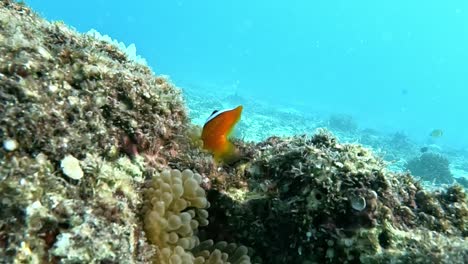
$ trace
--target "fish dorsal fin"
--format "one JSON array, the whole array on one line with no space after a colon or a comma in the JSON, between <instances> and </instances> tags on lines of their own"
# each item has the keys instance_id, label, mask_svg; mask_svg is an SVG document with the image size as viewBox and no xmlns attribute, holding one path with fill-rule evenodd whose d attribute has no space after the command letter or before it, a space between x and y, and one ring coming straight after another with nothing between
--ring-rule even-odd
<instances>
[{"instance_id":1,"label":"fish dorsal fin","mask_svg":"<svg viewBox=\"0 0 468 264\"><path fill-rule=\"evenodd\" d=\"M211 114L207 119L204 124L205 125L211 120L217 116L218 115L222 113L218 110L214 110Z\"/></svg>"},{"instance_id":2,"label":"fish dorsal fin","mask_svg":"<svg viewBox=\"0 0 468 264\"><path fill-rule=\"evenodd\" d=\"M212 120L216 118L218 116L226 112L229 112L237 108L233 108L231 109L217 110L213 111L211 115L209 116L205 122L204 126Z\"/></svg>"}]
</instances>

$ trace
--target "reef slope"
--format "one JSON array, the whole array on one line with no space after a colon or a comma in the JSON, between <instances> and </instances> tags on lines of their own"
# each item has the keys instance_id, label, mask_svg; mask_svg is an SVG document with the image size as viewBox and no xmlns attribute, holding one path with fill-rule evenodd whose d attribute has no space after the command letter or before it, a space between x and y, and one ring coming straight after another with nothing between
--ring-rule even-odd
<instances>
[{"instance_id":1,"label":"reef slope","mask_svg":"<svg viewBox=\"0 0 468 264\"><path fill-rule=\"evenodd\" d=\"M114 45L76 32L60 22L47 22L23 5L10 1L0 1L0 201L0 258L9 263L336 263L468 263L468 214L466 193L457 185L435 192L424 190L409 174L396 174L386 170L385 164L368 150L358 145L339 143L334 137L323 130L312 137L272 138L258 144L235 141L243 158L232 165L215 164L209 153L202 151L196 136L200 129L190 124L180 91L164 77L155 75L148 67L135 63Z\"/></svg>"}]
</instances>

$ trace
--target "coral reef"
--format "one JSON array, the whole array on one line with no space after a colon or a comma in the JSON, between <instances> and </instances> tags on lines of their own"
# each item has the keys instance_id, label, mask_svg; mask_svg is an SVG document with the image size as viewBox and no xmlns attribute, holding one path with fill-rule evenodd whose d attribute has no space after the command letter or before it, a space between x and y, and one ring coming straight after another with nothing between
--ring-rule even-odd
<instances>
[{"instance_id":1,"label":"coral reef","mask_svg":"<svg viewBox=\"0 0 468 264\"><path fill-rule=\"evenodd\" d=\"M234 141L243 157L233 165L214 164L212 157L201 149L197 135L201 129L190 124L180 92L167 78L154 75L148 67L135 63L114 45L76 32L59 22L51 23L40 18L24 5L7 0L0 2L0 191L0 259L7 263L248 263L462 263L468 262L468 217L467 198L463 189L456 185L434 191L426 190L408 174L398 174L386 171L386 165L367 149L355 144L343 144L324 130L312 137L302 136L287 138L272 137L257 144Z\"/></svg>"},{"instance_id":2,"label":"coral reef","mask_svg":"<svg viewBox=\"0 0 468 264\"><path fill-rule=\"evenodd\" d=\"M123 261L132 259L143 261L150 258L153 250L145 241L145 235L140 225L136 211L140 200L133 185L143 182L141 169L127 158L121 158L111 163L89 154L82 162L85 178L80 182L69 182L62 178L51 161L43 154L38 154L35 158L23 156L19 158L12 155L0 159L0 173L2 177L0 185L1 200L0 221L0 256L8 263L47 263L60 261L66 263L106 261Z\"/></svg>"},{"instance_id":3,"label":"coral reef","mask_svg":"<svg viewBox=\"0 0 468 264\"><path fill-rule=\"evenodd\" d=\"M187 119L180 91L164 78L154 76L150 69L129 60L124 53L113 45L76 32L59 22L50 23L40 18L28 8L13 1L0 1L0 140L3 144L0 151L0 258L7 263L52 263L145 262L152 258L153 246L147 242L140 217L139 209L141 202L140 187L143 183L144 166L146 159L158 157L163 165L178 147L174 138L183 133ZM144 158L122 158L119 150L130 153L145 152ZM136 141L142 144L134 148Z\"/></svg>"},{"instance_id":4,"label":"coral reef","mask_svg":"<svg viewBox=\"0 0 468 264\"><path fill-rule=\"evenodd\" d=\"M163 78L154 76L149 68L135 63L127 59L124 53L111 44L74 32L61 23L50 23L39 19L28 9L3 1L0 22L2 28L0 46L1 51L0 66L2 92L0 96L2 117L0 123L2 130L2 138L13 138L19 145L18 154L35 154L42 152L54 161L60 160L68 153L81 160L86 153L96 151L100 154L111 152L123 134L135 141L139 134L148 139L158 138L161 146L170 145L175 134L180 134L187 120L185 109L179 90Z\"/></svg>"},{"instance_id":5,"label":"coral reef","mask_svg":"<svg viewBox=\"0 0 468 264\"><path fill-rule=\"evenodd\" d=\"M432 182L445 183L453 183L454 179L451 173L449 166L449 160L445 157L440 154L431 152L428 152L410 160L406 164L406 169L410 171L414 175L420 177L424 180Z\"/></svg>"},{"instance_id":6,"label":"coral reef","mask_svg":"<svg viewBox=\"0 0 468 264\"><path fill-rule=\"evenodd\" d=\"M375 157L370 151L358 145L341 144L331 135L323 131L313 137L271 138L255 146L250 160L237 166L235 174L242 175L249 185L235 192L231 189L221 192L214 190L207 193L212 206L208 210L210 214L210 225L201 229L203 234L212 239L236 241L252 248L259 258L268 263L406 263L411 260L420 263L464 263L468 255L468 243L465 238L468 232L468 211L466 195L461 187L455 185L444 191L436 192L425 191L409 174L397 174L387 171L383 162Z\"/></svg>"}]
</instances>

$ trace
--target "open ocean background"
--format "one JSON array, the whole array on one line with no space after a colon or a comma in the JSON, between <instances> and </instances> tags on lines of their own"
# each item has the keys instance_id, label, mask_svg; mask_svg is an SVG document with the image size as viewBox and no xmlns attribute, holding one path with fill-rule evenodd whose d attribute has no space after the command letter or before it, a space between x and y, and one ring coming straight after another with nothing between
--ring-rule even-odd
<instances>
[{"instance_id":1,"label":"open ocean background","mask_svg":"<svg viewBox=\"0 0 468 264\"><path fill-rule=\"evenodd\" d=\"M448 157L454 177L465 177L468 173L468 1L463 0L389 1L318 1L296 0L286 1L264 0L253 1L239 0L110 1L96 0L69 1L49 0L28 0L27 4L47 19L60 20L84 33L92 29L128 45L134 43L137 49L136 53L145 59L155 73L168 75L175 84L183 89L193 121L201 125L213 110L243 104L245 110L236 135L248 140L261 140L270 135L288 135L313 132L317 127L327 126L343 140L368 145L394 165L394 169L404 170L406 160L420 155L420 149L424 147ZM435 129L443 130L443 135L435 138L429 135Z\"/></svg>"}]
</instances>

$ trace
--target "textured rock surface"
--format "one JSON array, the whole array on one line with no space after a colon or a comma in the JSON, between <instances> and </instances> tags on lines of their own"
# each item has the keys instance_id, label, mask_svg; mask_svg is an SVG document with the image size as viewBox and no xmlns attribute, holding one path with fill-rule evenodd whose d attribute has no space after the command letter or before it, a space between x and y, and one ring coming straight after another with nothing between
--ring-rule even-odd
<instances>
[{"instance_id":1,"label":"textured rock surface","mask_svg":"<svg viewBox=\"0 0 468 264\"><path fill-rule=\"evenodd\" d=\"M173 138L182 132L187 121L182 99L178 90L163 78L154 76L148 68L129 61L121 51L111 45L74 32L60 22L50 23L39 18L28 8L9 1L0 1L0 138L4 146L0 151L0 257L7 262L35 263L42 262L86 263L99 262L143 262L151 258L153 249L146 241L138 209L141 202L139 188L143 181L144 164L146 159L131 160L119 154L119 150L136 156L139 151L160 151L166 153L176 148ZM62 168L61 163L67 157L72 157L79 162ZM138 148L133 147L137 141L141 143ZM15 148L11 148L11 142L15 142Z\"/></svg>"},{"instance_id":2,"label":"textured rock surface","mask_svg":"<svg viewBox=\"0 0 468 264\"><path fill-rule=\"evenodd\" d=\"M211 156L200 149L199 128L190 125L180 93L167 79L154 75L148 67L131 62L116 46L78 33L58 22L52 23L42 20L26 7L9 1L0 1L0 8L0 192L0 258L8 263L145 263L157 260L164 246L190 255L207 263L228 262L246 264L250 254L254 263L409 263L467 263L468 210L466 193L456 185L437 192L425 191L410 175L387 172L382 162L360 145L341 144L332 136L324 132L312 137L272 138L256 145L235 141L243 158L232 165L215 164ZM201 202L204 195L198 184L205 189L210 206L206 215L204 202L183 208L170 200L168 194L181 195L179 186L169 189L161 182L148 186L162 170L170 168L181 170L189 169L198 175L189 190L197 190L197 197L187 197ZM159 232L163 227L151 222L155 217L145 216L145 212L158 210L157 203L165 201L182 218L193 209L210 222L203 228L190 220L193 233L186 233L190 240L184 240L175 233L161 236ZM183 260L171 255L169 263L178 263ZM179 221L175 216L165 215L173 220L172 225Z\"/></svg>"},{"instance_id":3,"label":"textured rock surface","mask_svg":"<svg viewBox=\"0 0 468 264\"><path fill-rule=\"evenodd\" d=\"M460 186L453 186L439 192L427 192L409 174L397 174L387 171L382 161L378 159L368 150L358 145L341 144L330 134L322 132L312 137L274 138L250 147L250 159L240 164L230 172L246 182L244 189L228 188L223 192L213 190L207 194L212 205L209 210L211 224L204 229L209 238L236 241L252 248L265 263L390 263L406 263L413 261L420 263L465 263L468 256L468 211L466 194Z\"/></svg>"}]
</instances>

